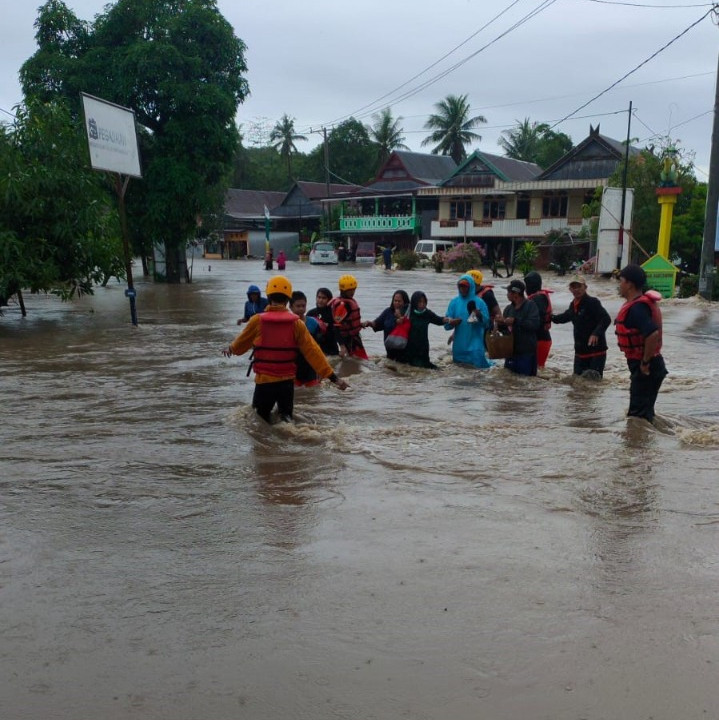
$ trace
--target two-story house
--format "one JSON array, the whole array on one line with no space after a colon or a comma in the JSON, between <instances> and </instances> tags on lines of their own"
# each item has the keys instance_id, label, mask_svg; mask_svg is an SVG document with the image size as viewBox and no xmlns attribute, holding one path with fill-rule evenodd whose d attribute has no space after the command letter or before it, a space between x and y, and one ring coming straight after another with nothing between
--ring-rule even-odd
<instances>
[{"instance_id":1,"label":"two-story house","mask_svg":"<svg viewBox=\"0 0 719 720\"><path fill-rule=\"evenodd\" d=\"M502 248L501 252L513 253L516 241L542 240L549 230L568 230L577 232L590 223L583 210L593 199L596 189L606 186L610 177L625 157L625 145L621 142L601 135L598 127L590 128L589 136L543 172L538 166L476 151L471 155L438 187L419 190L419 196L435 196L438 200L438 214L431 224L431 236L438 239L467 240ZM630 155L639 152L636 148L630 148Z\"/></svg>"}]
</instances>

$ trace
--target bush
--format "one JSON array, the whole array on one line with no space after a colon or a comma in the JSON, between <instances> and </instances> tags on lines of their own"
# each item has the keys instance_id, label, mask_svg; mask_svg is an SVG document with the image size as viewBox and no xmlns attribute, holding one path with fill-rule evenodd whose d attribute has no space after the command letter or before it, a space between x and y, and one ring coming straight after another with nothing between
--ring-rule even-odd
<instances>
[{"instance_id":1,"label":"bush","mask_svg":"<svg viewBox=\"0 0 719 720\"><path fill-rule=\"evenodd\" d=\"M534 265L539 253L537 245L532 242L526 242L516 251L515 258L515 264L522 274L525 275L534 269Z\"/></svg>"},{"instance_id":2,"label":"bush","mask_svg":"<svg viewBox=\"0 0 719 720\"><path fill-rule=\"evenodd\" d=\"M465 272L470 269L478 268L482 265L484 258L484 252L483 248L475 243L460 243L450 250L444 253L444 263L453 270L459 272Z\"/></svg>"},{"instance_id":3,"label":"bush","mask_svg":"<svg viewBox=\"0 0 719 720\"><path fill-rule=\"evenodd\" d=\"M412 250L402 250L395 253L394 258L397 267L401 270L411 270L418 266L420 262L420 256Z\"/></svg>"}]
</instances>

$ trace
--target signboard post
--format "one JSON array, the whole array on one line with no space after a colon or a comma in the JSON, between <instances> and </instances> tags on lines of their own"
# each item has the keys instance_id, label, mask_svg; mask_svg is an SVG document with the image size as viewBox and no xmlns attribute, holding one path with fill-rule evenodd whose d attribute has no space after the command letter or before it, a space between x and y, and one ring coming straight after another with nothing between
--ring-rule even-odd
<instances>
[{"instance_id":1,"label":"signboard post","mask_svg":"<svg viewBox=\"0 0 719 720\"><path fill-rule=\"evenodd\" d=\"M125 194L130 177L142 177L141 173L135 125L134 111L81 92L92 169L116 173L114 186L118 199L118 208L121 227L125 265L128 286L125 295L129 298L132 324L137 327L136 296L132 274L132 262L126 216L125 201Z\"/></svg>"}]
</instances>

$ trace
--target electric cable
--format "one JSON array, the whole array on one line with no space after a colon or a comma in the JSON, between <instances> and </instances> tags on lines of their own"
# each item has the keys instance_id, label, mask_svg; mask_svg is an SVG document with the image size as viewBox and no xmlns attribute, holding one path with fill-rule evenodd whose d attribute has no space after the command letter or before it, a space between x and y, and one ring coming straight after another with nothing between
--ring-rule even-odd
<instances>
[{"instance_id":1,"label":"electric cable","mask_svg":"<svg viewBox=\"0 0 719 720\"><path fill-rule=\"evenodd\" d=\"M714 12L714 6L712 8L668 42L639 64L605 89L564 117L552 125L550 130L572 117L578 112L583 109L603 95L604 95L657 56L701 22L712 13Z\"/></svg>"}]
</instances>

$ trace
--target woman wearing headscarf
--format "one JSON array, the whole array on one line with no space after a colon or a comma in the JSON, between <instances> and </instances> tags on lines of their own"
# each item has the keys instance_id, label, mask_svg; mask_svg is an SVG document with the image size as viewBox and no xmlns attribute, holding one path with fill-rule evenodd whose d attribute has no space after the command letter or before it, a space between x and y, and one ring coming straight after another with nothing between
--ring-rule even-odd
<instances>
[{"instance_id":1,"label":"woman wearing headscarf","mask_svg":"<svg viewBox=\"0 0 719 720\"><path fill-rule=\"evenodd\" d=\"M372 328L376 333L382 329L385 341L390 333L395 329L398 319L406 315L410 304L410 299L405 290L397 290L393 294L390 304L375 320L362 322L362 326ZM404 363L404 350L391 350L387 349L387 358Z\"/></svg>"},{"instance_id":2,"label":"woman wearing headscarf","mask_svg":"<svg viewBox=\"0 0 719 720\"><path fill-rule=\"evenodd\" d=\"M486 357L486 351L484 341L484 334L489 325L489 313L486 303L480 298L476 296L476 285L470 274L463 274L457 282L458 295L450 301L446 314L450 321L444 325L447 330L455 329L452 345L453 362L469 364L479 368L487 368L493 365Z\"/></svg>"},{"instance_id":3,"label":"woman wearing headscarf","mask_svg":"<svg viewBox=\"0 0 719 720\"><path fill-rule=\"evenodd\" d=\"M429 343L428 332L429 324L442 325L450 322L450 318L439 316L427 307L427 295L421 291L416 291L411 296L409 317L410 323L410 329L407 346L404 353L404 361L411 366L432 369L437 368L429 359Z\"/></svg>"}]
</instances>

